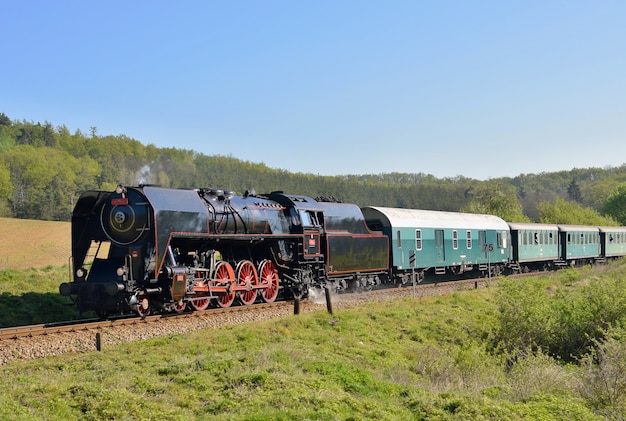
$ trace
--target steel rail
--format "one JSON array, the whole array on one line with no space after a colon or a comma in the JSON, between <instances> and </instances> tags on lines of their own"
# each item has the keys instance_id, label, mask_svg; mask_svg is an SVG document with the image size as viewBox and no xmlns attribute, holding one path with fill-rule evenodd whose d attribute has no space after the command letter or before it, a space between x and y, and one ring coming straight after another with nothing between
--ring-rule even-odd
<instances>
[{"instance_id":1,"label":"steel rail","mask_svg":"<svg viewBox=\"0 0 626 421\"><path fill-rule=\"evenodd\" d=\"M178 314L168 314L150 315L142 318L135 316L126 316L104 320L96 319L90 319L66 321L4 328L0 328L0 341L5 340L48 335L69 332L86 331L146 323L153 323L165 320L170 320L211 315L211 314L232 313L248 311L258 311L273 307L290 305L290 301L280 301L273 303L262 303L250 306L239 306L224 308L216 308L200 311L186 312Z\"/></svg>"},{"instance_id":2,"label":"steel rail","mask_svg":"<svg viewBox=\"0 0 626 421\"><path fill-rule=\"evenodd\" d=\"M192 317L210 316L212 314L258 311L273 307L294 305L294 300L261 303L248 306L243 305L224 308L213 308L200 311L192 311L181 313L150 315L143 317L132 315L121 316L104 320L98 319L89 319L65 321L14 327L0 328L0 341L29 337L41 336L60 333L95 330L137 324L148 323ZM434 289L441 287L452 287L456 285L473 284L473 288L478 288L479 284L485 284L489 282L488 278L481 277L461 280L421 282L415 284L415 290ZM410 283L397 287L393 286L355 292L363 296L382 294L394 289L408 291L414 286ZM522 278L530 276L540 276L545 272L533 272L526 274L506 275L510 278ZM497 281L497 277L491 279L491 282ZM311 300L304 300L307 304Z\"/></svg>"}]
</instances>

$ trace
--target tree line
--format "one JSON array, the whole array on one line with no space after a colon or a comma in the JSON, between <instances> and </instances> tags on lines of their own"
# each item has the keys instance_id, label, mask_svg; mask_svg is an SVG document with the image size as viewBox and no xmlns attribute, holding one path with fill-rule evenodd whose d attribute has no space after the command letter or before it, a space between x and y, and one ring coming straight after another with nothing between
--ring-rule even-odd
<instances>
[{"instance_id":1,"label":"tree line","mask_svg":"<svg viewBox=\"0 0 626 421\"><path fill-rule=\"evenodd\" d=\"M91 127L88 135L76 129L73 133L65 125L55 126L47 120L43 123L13 120L0 112L0 216L31 219L69 221L74 204L82 192L89 189L113 190L116 185L158 184L164 187L213 187L240 192L253 190L259 193L281 190L315 197L332 196L344 202L366 205L484 213L495 214L510 222L532 221L550 223L575 223L593 225L626 225L626 165L614 168L593 168L538 174L522 174L513 178L497 178L481 181L462 176L441 178L422 173L400 173L324 176L273 169L264 164L240 160L233 156L207 155L191 150L172 148L159 148L152 144L146 145L125 135L98 135L97 128Z\"/></svg>"}]
</instances>

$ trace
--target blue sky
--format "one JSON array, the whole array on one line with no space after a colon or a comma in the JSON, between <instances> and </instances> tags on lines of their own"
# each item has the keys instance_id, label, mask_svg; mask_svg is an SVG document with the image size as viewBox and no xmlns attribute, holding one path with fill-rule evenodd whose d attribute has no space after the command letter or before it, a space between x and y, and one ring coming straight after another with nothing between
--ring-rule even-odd
<instances>
[{"instance_id":1,"label":"blue sky","mask_svg":"<svg viewBox=\"0 0 626 421\"><path fill-rule=\"evenodd\" d=\"M87 133L95 126L99 135L127 135L145 144L194 150L209 155L226 155L288 171L325 175L421 172L441 177L463 176L481 179L591 167L619 166L626 163L626 1L365 1L259 1L83 1L0 0L0 36L3 54L0 63L0 110L12 119L51 123Z\"/></svg>"}]
</instances>

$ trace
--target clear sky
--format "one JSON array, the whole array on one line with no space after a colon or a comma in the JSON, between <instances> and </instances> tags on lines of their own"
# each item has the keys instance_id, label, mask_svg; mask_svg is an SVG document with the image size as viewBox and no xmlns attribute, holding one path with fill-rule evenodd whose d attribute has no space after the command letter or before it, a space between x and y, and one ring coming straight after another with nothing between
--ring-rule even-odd
<instances>
[{"instance_id":1,"label":"clear sky","mask_svg":"<svg viewBox=\"0 0 626 421\"><path fill-rule=\"evenodd\" d=\"M288 171L327 175L402 172L432 174L440 178L460 175L480 179L592 167L620 166L626 162L626 1L584 0L493 1L293 0L228 0L170 1L0 0L0 111L12 119L66 126L72 132L96 127L99 135L128 135L144 144L193 150L209 155L226 155Z\"/></svg>"}]
</instances>

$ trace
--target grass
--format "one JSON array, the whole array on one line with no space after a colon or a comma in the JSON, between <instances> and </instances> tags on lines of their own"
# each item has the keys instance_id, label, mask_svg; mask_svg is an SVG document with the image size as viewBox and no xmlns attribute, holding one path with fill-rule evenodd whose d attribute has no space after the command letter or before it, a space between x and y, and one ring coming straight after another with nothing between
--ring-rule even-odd
<instances>
[{"instance_id":1,"label":"grass","mask_svg":"<svg viewBox=\"0 0 626 421\"><path fill-rule=\"evenodd\" d=\"M75 315L75 311L69 298L59 296L58 289L60 284L69 280L68 262L71 251L70 223L6 218L0 218L0 310L0 328L72 319Z\"/></svg>"},{"instance_id":2,"label":"grass","mask_svg":"<svg viewBox=\"0 0 626 421\"><path fill-rule=\"evenodd\" d=\"M59 292L59 285L63 282L67 282L69 278L67 265L62 267L47 267L40 269L31 268L22 270L12 269L0 269L0 324L0 328L66 320L70 320L76 316L76 311L70 298L61 296Z\"/></svg>"},{"instance_id":3,"label":"grass","mask_svg":"<svg viewBox=\"0 0 626 421\"><path fill-rule=\"evenodd\" d=\"M61 266L66 265L71 254L71 227L69 222L61 222L4 218L0 218L0 269L11 269L42 268L48 266Z\"/></svg>"},{"instance_id":4,"label":"grass","mask_svg":"<svg viewBox=\"0 0 626 421\"><path fill-rule=\"evenodd\" d=\"M329 315L325 312L293 316L277 320L201 331L185 336L174 336L118 346L99 353L72 354L35 361L11 363L0 368L0 418L7 420L42 419L146 419L185 420L189 419L312 420L477 420L560 419L583 420L601 419L573 389L568 371L546 356L542 361L508 370L504 358L490 352L488 340L496 320L497 306L491 288L444 297L371 304Z\"/></svg>"}]
</instances>

